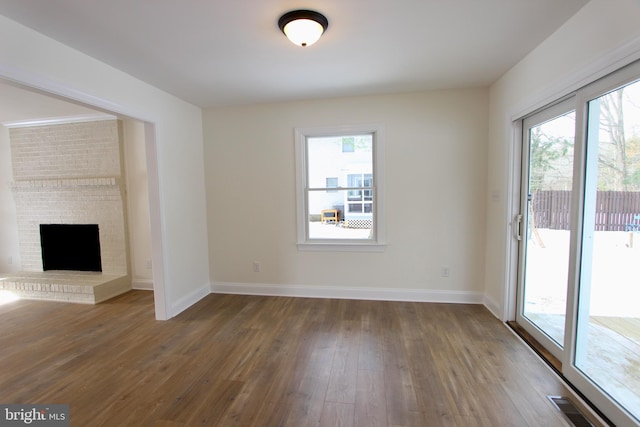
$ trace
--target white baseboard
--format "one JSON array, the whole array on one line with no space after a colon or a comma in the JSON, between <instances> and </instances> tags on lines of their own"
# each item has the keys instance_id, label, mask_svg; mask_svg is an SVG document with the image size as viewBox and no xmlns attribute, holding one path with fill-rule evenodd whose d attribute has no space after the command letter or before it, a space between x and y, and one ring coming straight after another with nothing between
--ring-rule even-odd
<instances>
[{"instance_id":1,"label":"white baseboard","mask_svg":"<svg viewBox=\"0 0 640 427\"><path fill-rule=\"evenodd\" d=\"M503 311L493 298L492 298L486 294L484 294L483 299L483 305L497 318L502 321L504 321L502 313Z\"/></svg>"},{"instance_id":2,"label":"white baseboard","mask_svg":"<svg viewBox=\"0 0 640 427\"><path fill-rule=\"evenodd\" d=\"M170 311L168 318L171 318L176 316L199 301L206 296L211 293L210 286L209 284L206 284L193 291L187 295L177 300L175 303L171 304Z\"/></svg>"},{"instance_id":3,"label":"white baseboard","mask_svg":"<svg viewBox=\"0 0 640 427\"><path fill-rule=\"evenodd\" d=\"M482 304L484 295L482 292L464 291L429 290L394 288L371 288L305 285L285 285L221 282L214 282L211 286L211 293L253 295L297 297L374 300L421 302L456 303Z\"/></svg>"},{"instance_id":4,"label":"white baseboard","mask_svg":"<svg viewBox=\"0 0 640 427\"><path fill-rule=\"evenodd\" d=\"M140 279L133 279L131 285L133 290L152 290L154 289L152 280Z\"/></svg>"}]
</instances>

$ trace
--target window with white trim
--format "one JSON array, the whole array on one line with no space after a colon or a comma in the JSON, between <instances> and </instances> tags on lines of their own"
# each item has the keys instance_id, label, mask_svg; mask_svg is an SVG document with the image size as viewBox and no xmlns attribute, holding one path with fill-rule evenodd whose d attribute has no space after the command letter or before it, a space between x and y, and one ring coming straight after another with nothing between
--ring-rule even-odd
<instances>
[{"instance_id":1,"label":"window with white trim","mask_svg":"<svg viewBox=\"0 0 640 427\"><path fill-rule=\"evenodd\" d=\"M296 129L297 208L298 234L298 248L303 249L328 249L380 250L384 244L382 176L382 146L380 126L353 126L349 127L310 129Z\"/></svg>"}]
</instances>

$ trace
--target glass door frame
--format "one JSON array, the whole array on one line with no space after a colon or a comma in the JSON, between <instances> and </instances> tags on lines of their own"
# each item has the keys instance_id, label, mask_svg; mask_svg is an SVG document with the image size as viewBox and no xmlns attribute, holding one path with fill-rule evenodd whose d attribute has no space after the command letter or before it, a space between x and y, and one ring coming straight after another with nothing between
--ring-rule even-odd
<instances>
[{"instance_id":1,"label":"glass door frame","mask_svg":"<svg viewBox=\"0 0 640 427\"><path fill-rule=\"evenodd\" d=\"M519 212L518 216L514 221L515 226L514 230L515 236L518 240L518 257L516 303L515 321L521 327L537 341L558 360L563 361L563 347L559 345L529 319L524 315L525 297L524 287L526 283L525 276L526 271L528 222L529 212L529 186L530 146L529 129L552 120L575 110L576 101L575 96L571 95L526 117L521 120L522 139L521 146L520 193ZM562 344L566 346L567 312L565 307L565 340ZM570 256L566 262L570 262Z\"/></svg>"}]
</instances>

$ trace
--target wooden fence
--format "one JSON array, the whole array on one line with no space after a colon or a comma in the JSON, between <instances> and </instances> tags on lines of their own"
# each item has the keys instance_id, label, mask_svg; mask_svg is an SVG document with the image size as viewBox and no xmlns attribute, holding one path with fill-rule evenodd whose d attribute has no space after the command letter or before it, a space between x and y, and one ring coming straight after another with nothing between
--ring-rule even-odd
<instances>
[{"instance_id":1,"label":"wooden fence","mask_svg":"<svg viewBox=\"0 0 640 427\"><path fill-rule=\"evenodd\" d=\"M598 191L596 201L596 231L628 231L632 228L640 229L640 192ZM532 194L532 207L536 228L542 228L568 230L570 225L571 191L540 191Z\"/></svg>"}]
</instances>

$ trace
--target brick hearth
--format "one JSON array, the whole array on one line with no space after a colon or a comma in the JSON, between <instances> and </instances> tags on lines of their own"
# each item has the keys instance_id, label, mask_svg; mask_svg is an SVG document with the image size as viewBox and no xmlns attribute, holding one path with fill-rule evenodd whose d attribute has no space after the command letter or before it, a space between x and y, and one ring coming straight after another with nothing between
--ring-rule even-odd
<instances>
[{"instance_id":1,"label":"brick hearth","mask_svg":"<svg viewBox=\"0 0 640 427\"><path fill-rule=\"evenodd\" d=\"M45 271L47 272L23 272L13 273L0 277L0 290L9 291L24 299L30 299L91 304L96 304L121 294L130 290L130 280L128 276L122 276L91 272Z\"/></svg>"}]
</instances>

